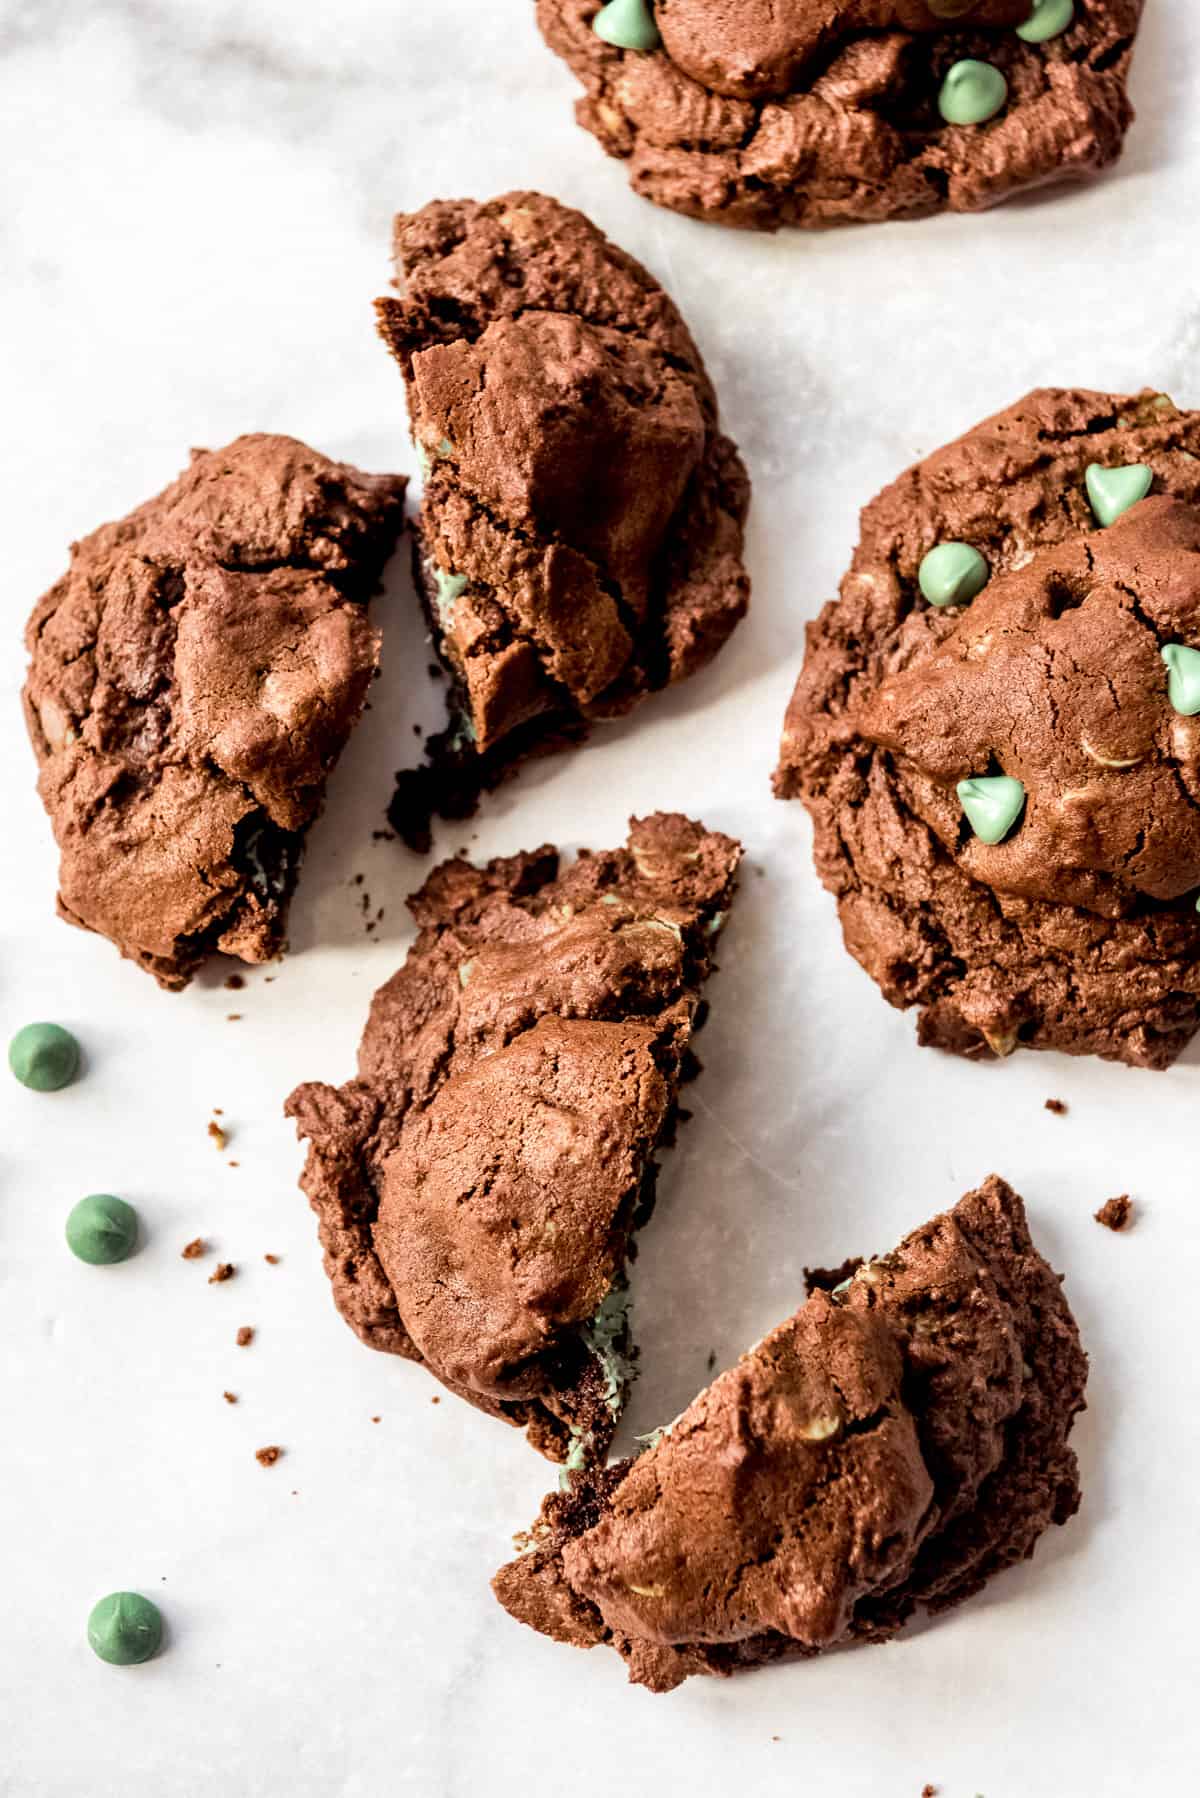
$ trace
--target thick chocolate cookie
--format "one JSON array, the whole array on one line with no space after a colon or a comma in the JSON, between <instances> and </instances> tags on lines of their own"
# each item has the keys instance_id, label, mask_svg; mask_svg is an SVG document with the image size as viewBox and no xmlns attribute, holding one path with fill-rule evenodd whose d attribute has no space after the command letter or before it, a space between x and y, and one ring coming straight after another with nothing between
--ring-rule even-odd
<instances>
[{"instance_id":1,"label":"thick chocolate cookie","mask_svg":"<svg viewBox=\"0 0 1200 1798\"><path fill-rule=\"evenodd\" d=\"M59 912L67 920L105 936L169 988L184 987L202 961L216 949L258 963L280 950L305 834L321 807L326 780L362 711L377 664L378 642L364 610L403 524L404 477L363 475L288 438L251 434L216 452L196 452L186 473L157 497L72 546L70 571L39 602L26 631L32 660L24 696L29 731L40 767L39 788L61 850Z\"/></svg>"},{"instance_id":2,"label":"thick chocolate cookie","mask_svg":"<svg viewBox=\"0 0 1200 1798\"><path fill-rule=\"evenodd\" d=\"M391 816L395 827L416 846L426 846L430 812L459 817L473 810L479 793L533 748L580 737L592 721L619 716L649 692L690 675L715 655L747 608L749 582L741 558L749 485L736 449L719 431L716 399L696 346L671 301L644 268L614 246L584 216L536 193L513 193L487 203L437 202L395 221L399 297L379 301L380 331L403 369L414 436L426 473L414 561L436 648L453 681L450 728L430 745L427 769L401 777Z\"/></svg>"},{"instance_id":3,"label":"thick chocolate cookie","mask_svg":"<svg viewBox=\"0 0 1200 1798\"><path fill-rule=\"evenodd\" d=\"M638 1458L573 1478L567 1491L547 1498L522 1555L499 1572L493 1586L504 1608L541 1632L578 1646L611 1645L627 1660L631 1680L665 1692L693 1673L721 1674L894 1635L917 1610L946 1610L977 1592L993 1574L1028 1557L1047 1526L1068 1521L1079 1505L1077 1465L1067 1437L1084 1402L1087 1362L1060 1284L1030 1240L1021 1200L995 1176L880 1260L864 1262L831 1292L816 1288L803 1308L719 1378Z\"/></svg>"},{"instance_id":4,"label":"thick chocolate cookie","mask_svg":"<svg viewBox=\"0 0 1200 1798\"><path fill-rule=\"evenodd\" d=\"M846 944L894 1005L920 1007L919 1040L967 1055L1004 1055L1020 1045L1093 1054L1152 1068L1170 1065L1200 1024L1200 504L1200 414L1180 412L1167 397L1040 390L911 469L864 510L860 543L840 595L809 628L807 658L787 714L776 792L803 800L814 818L817 871L837 898Z\"/></svg>"},{"instance_id":5,"label":"thick chocolate cookie","mask_svg":"<svg viewBox=\"0 0 1200 1798\"><path fill-rule=\"evenodd\" d=\"M339 1089L315 1083L299 1087L286 1106L310 1146L302 1184L318 1216L325 1263L339 1310L367 1345L424 1362L449 1387L482 1409L519 1426L548 1457L581 1467L603 1457L623 1405L631 1368L626 1268L654 1201L657 1151L674 1137L679 1083L693 1071L689 1048L700 994L733 892L741 851L736 843L674 814L634 821L625 849L581 856L563 871L552 848L476 868L459 859L440 866L410 903L422 932L404 967L376 994L360 1050L358 1078Z\"/></svg>"},{"instance_id":6,"label":"thick chocolate cookie","mask_svg":"<svg viewBox=\"0 0 1200 1798\"><path fill-rule=\"evenodd\" d=\"M1087 177L1116 160L1132 117L1126 82L1143 0L716 0L537 0L537 18L546 41L570 66L586 89L576 116L610 154L628 162L633 188L658 204L729 225L772 230L982 209L1049 182Z\"/></svg>"}]
</instances>

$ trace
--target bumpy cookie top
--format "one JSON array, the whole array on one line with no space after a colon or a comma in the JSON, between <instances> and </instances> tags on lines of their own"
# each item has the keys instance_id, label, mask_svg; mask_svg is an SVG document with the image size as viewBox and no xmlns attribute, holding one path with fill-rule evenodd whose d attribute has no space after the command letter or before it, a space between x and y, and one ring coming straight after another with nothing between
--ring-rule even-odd
<instances>
[{"instance_id":1,"label":"bumpy cookie top","mask_svg":"<svg viewBox=\"0 0 1200 1798\"><path fill-rule=\"evenodd\" d=\"M1000 891L1121 915L1139 899L1174 900L1200 886L1200 720L1175 708L1166 651L1177 645L1200 658L1200 510L1167 496L1146 499L1106 528L1043 551L983 590L935 653L891 675L852 719L860 737L904 756L923 776L924 816L970 876ZM1000 843L986 843L966 825L956 785L975 776L1000 776L1021 782L1025 809Z\"/></svg>"},{"instance_id":2,"label":"bumpy cookie top","mask_svg":"<svg viewBox=\"0 0 1200 1798\"><path fill-rule=\"evenodd\" d=\"M438 202L396 221L400 298L379 301L380 330L405 372L413 431L427 470L421 525L425 583L441 651L456 676L471 741L481 754L537 718L591 718L621 713L645 691L691 673L718 649L745 609L748 584L739 556L748 487L734 448L716 430L716 402L699 354L676 309L651 276L579 214L535 193L513 193L487 203Z\"/></svg>"},{"instance_id":3,"label":"bumpy cookie top","mask_svg":"<svg viewBox=\"0 0 1200 1798\"><path fill-rule=\"evenodd\" d=\"M1115 160L1132 116L1125 85L1143 0L608 0L535 0L541 33L584 85L576 116L610 154L627 162L631 183L644 197L686 213L741 227L817 226L983 208L1050 181L1088 176Z\"/></svg>"},{"instance_id":4,"label":"bumpy cookie top","mask_svg":"<svg viewBox=\"0 0 1200 1798\"><path fill-rule=\"evenodd\" d=\"M497 1576L496 1594L515 1615L545 1632L583 1645L609 1640L630 1662L631 1676L663 1690L695 1671L713 1672L893 1633L918 1604L947 1605L977 1589L989 1573L1024 1557L1048 1522L1066 1520L1077 1504L1075 1461L1065 1442L1083 1397L1087 1365L1057 1280L1031 1244L1020 1199L994 1177L948 1212L912 1234L891 1255L861 1263L830 1291L816 1289L805 1306L718 1379L638 1459L579 1480L571 1492L548 1500L524 1555Z\"/></svg>"},{"instance_id":5,"label":"bumpy cookie top","mask_svg":"<svg viewBox=\"0 0 1200 1798\"><path fill-rule=\"evenodd\" d=\"M376 995L359 1054L359 1079L340 1089L301 1086L287 1105L311 1145L304 1186L317 1212L336 1301L352 1326L373 1345L419 1358L457 1391L533 1430L538 1446L561 1458L570 1439L589 1455L608 1439L623 1397L623 1380L602 1342L627 1347L619 1305L603 1309L624 1274L632 1235L653 1202L654 1152L670 1135L698 996L736 879L739 846L680 817L660 814L634 823L626 849L582 857L560 874L553 850L480 868L456 860L438 868L412 903L422 934L404 967Z\"/></svg>"},{"instance_id":6,"label":"bumpy cookie top","mask_svg":"<svg viewBox=\"0 0 1200 1798\"><path fill-rule=\"evenodd\" d=\"M70 572L39 602L26 631L32 661L25 693L28 724L41 769L39 787L62 852L59 905L67 917L109 937L168 985L182 985L205 954L218 947L255 961L277 950L300 833L317 812L327 775L361 710L377 659L377 640L363 609L401 525L405 482L399 477L363 475L288 438L252 434L217 452L196 452L188 470L160 496L73 546Z\"/></svg>"}]
</instances>

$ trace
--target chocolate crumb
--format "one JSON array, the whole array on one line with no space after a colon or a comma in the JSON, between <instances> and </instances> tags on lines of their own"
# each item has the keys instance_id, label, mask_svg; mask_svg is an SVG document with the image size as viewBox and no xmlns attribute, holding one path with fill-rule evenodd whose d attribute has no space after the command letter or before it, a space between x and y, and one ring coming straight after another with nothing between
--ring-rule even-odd
<instances>
[{"instance_id":1,"label":"chocolate crumb","mask_svg":"<svg viewBox=\"0 0 1200 1798\"><path fill-rule=\"evenodd\" d=\"M223 1392L223 1396L226 1403L232 1405L237 1403L238 1399L237 1395L227 1390Z\"/></svg>"},{"instance_id":2,"label":"chocolate crumb","mask_svg":"<svg viewBox=\"0 0 1200 1798\"><path fill-rule=\"evenodd\" d=\"M278 1265L281 1259L279 1255L271 1253L264 1254L264 1260L271 1265Z\"/></svg>"},{"instance_id":3,"label":"chocolate crumb","mask_svg":"<svg viewBox=\"0 0 1200 1798\"><path fill-rule=\"evenodd\" d=\"M706 1365L707 1372L711 1373L716 1369L717 1363L717 1351L714 1349L709 1352Z\"/></svg>"},{"instance_id":4,"label":"chocolate crumb","mask_svg":"<svg viewBox=\"0 0 1200 1798\"><path fill-rule=\"evenodd\" d=\"M253 1342L255 1333L253 1327L247 1326L243 1326L238 1329L236 1336L236 1345L242 1347L248 1346Z\"/></svg>"},{"instance_id":5,"label":"chocolate crumb","mask_svg":"<svg viewBox=\"0 0 1200 1798\"><path fill-rule=\"evenodd\" d=\"M234 1264L226 1263L219 1263L214 1272L209 1278L209 1283L223 1283L234 1277L236 1270Z\"/></svg>"},{"instance_id":6,"label":"chocolate crumb","mask_svg":"<svg viewBox=\"0 0 1200 1798\"><path fill-rule=\"evenodd\" d=\"M361 873L357 873L353 878L353 884L360 887L364 881L365 876Z\"/></svg>"},{"instance_id":7,"label":"chocolate crumb","mask_svg":"<svg viewBox=\"0 0 1200 1798\"><path fill-rule=\"evenodd\" d=\"M219 1117L223 1115L223 1109L219 1107L214 1107L213 1109L214 1115Z\"/></svg>"},{"instance_id":8,"label":"chocolate crumb","mask_svg":"<svg viewBox=\"0 0 1200 1798\"><path fill-rule=\"evenodd\" d=\"M1106 1201L1094 1215L1096 1221L1114 1232L1122 1232L1131 1224L1133 1207L1129 1194L1115 1196Z\"/></svg>"},{"instance_id":9,"label":"chocolate crumb","mask_svg":"<svg viewBox=\"0 0 1200 1798\"><path fill-rule=\"evenodd\" d=\"M284 1451L281 1447L273 1445L261 1448L255 1452L255 1457L259 1464L265 1467L273 1466L281 1457Z\"/></svg>"},{"instance_id":10,"label":"chocolate crumb","mask_svg":"<svg viewBox=\"0 0 1200 1798\"><path fill-rule=\"evenodd\" d=\"M236 991L241 990L246 986L246 982L243 976L236 972L230 974L225 980L223 984L226 989Z\"/></svg>"},{"instance_id":11,"label":"chocolate crumb","mask_svg":"<svg viewBox=\"0 0 1200 1798\"><path fill-rule=\"evenodd\" d=\"M388 830L377 830L372 830L372 840L377 841L396 841L395 833Z\"/></svg>"},{"instance_id":12,"label":"chocolate crumb","mask_svg":"<svg viewBox=\"0 0 1200 1798\"><path fill-rule=\"evenodd\" d=\"M232 1159L228 1161L227 1165L232 1168L236 1168L240 1166L240 1161Z\"/></svg>"},{"instance_id":13,"label":"chocolate crumb","mask_svg":"<svg viewBox=\"0 0 1200 1798\"><path fill-rule=\"evenodd\" d=\"M227 1014L226 1021L242 1021L243 1014L234 1013L232 1014Z\"/></svg>"},{"instance_id":14,"label":"chocolate crumb","mask_svg":"<svg viewBox=\"0 0 1200 1798\"><path fill-rule=\"evenodd\" d=\"M441 666L435 663L429 663L427 669L428 674L431 679L440 680L444 678L444 671Z\"/></svg>"},{"instance_id":15,"label":"chocolate crumb","mask_svg":"<svg viewBox=\"0 0 1200 1798\"><path fill-rule=\"evenodd\" d=\"M937 1798L937 1789L933 1784L927 1783L922 1789L921 1798Z\"/></svg>"},{"instance_id":16,"label":"chocolate crumb","mask_svg":"<svg viewBox=\"0 0 1200 1798\"><path fill-rule=\"evenodd\" d=\"M203 1238L197 1237L188 1243L181 1252L181 1257L186 1260L193 1260L202 1257L207 1251L208 1245Z\"/></svg>"},{"instance_id":17,"label":"chocolate crumb","mask_svg":"<svg viewBox=\"0 0 1200 1798\"><path fill-rule=\"evenodd\" d=\"M381 1421L381 1417L379 1415L371 1416L372 1423L377 1424Z\"/></svg>"},{"instance_id":18,"label":"chocolate crumb","mask_svg":"<svg viewBox=\"0 0 1200 1798\"><path fill-rule=\"evenodd\" d=\"M440 1402L440 1396L435 1394L431 1398L431 1403L434 1405L438 1405Z\"/></svg>"},{"instance_id":19,"label":"chocolate crumb","mask_svg":"<svg viewBox=\"0 0 1200 1798\"><path fill-rule=\"evenodd\" d=\"M1045 1102L1044 1108L1049 1112L1057 1116L1062 1116L1067 1114L1068 1108L1067 1104L1062 1100L1055 1098L1048 1098Z\"/></svg>"},{"instance_id":20,"label":"chocolate crumb","mask_svg":"<svg viewBox=\"0 0 1200 1798\"><path fill-rule=\"evenodd\" d=\"M219 1152L223 1152L227 1144L227 1137L225 1132L215 1119L209 1122L207 1128L207 1134L213 1139Z\"/></svg>"}]
</instances>

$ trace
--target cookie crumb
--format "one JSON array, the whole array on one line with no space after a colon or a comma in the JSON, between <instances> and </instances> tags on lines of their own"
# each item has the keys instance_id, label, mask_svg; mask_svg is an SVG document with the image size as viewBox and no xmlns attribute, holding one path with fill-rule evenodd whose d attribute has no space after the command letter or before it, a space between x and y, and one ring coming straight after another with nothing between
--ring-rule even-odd
<instances>
[{"instance_id":1,"label":"cookie crumb","mask_svg":"<svg viewBox=\"0 0 1200 1798\"><path fill-rule=\"evenodd\" d=\"M1057 1116L1063 1116L1067 1114L1069 1108L1065 1102L1057 1098L1047 1098L1044 1105L1045 1110Z\"/></svg>"},{"instance_id":2,"label":"cookie crumb","mask_svg":"<svg viewBox=\"0 0 1200 1798\"><path fill-rule=\"evenodd\" d=\"M211 1276L208 1283L223 1283L234 1277L236 1270L235 1264L225 1263L219 1263Z\"/></svg>"},{"instance_id":3,"label":"cookie crumb","mask_svg":"<svg viewBox=\"0 0 1200 1798\"><path fill-rule=\"evenodd\" d=\"M438 1405L440 1403L440 1399L439 1395L433 1395L431 1398L431 1403L434 1405Z\"/></svg>"},{"instance_id":4,"label":"cookie crumb","mask_svg":"<svg viewBox=\"0 0 1200 1798\"><path fill-rule=\"evenodd\" d=\"M198 1237L188 1243L181 1251L181 1258L189 1261L203 1257L207 1252L208 1246L204 1238Z\"/></svg>"},{"instance_id":5,"label":"cookie crumb","mask_svg":"<svg viewBox=\"0 0 1200 1798\"><path fill-rule=\"evenodd\" d=\"M227 1014L226 1021L242 1021L243 1014L235 1013Z\"/></svg>"},{"instance_id":6,"label":"cookie crumb","mask_svg":"<svg viewBox=\"0 0 1200 1798\"><path fill-rule=\"evenodd\" d=\"M284 1452L282 1448L275 1445L261 1448L255 1452L255 1457L259 1464L265 1467L273 1466L281 1457Z\"/></svg>"},{"instance_id":7,"label":"cookie crumb","mask_svg":"<svg viewBox=\"0 0 1200 1798\"><path fill-rule=\"evenodd\" d=\"M243 1326L238 1329L236 1336L236 1342L237 1346L242 1347L248 1346L253 1342L255 1334L253 1327L247 1326Z\"/></svg>"},{"instance_id":8,"label":"cookie crumb","mask_svg":"<svg viewBox=\"0 0 1200 1798\"><path fill-rule=\"evenodd\" d=\"M227 1137L225 1131L214 1119L208 1123L207 1133L214 1142L219 1152L223 1152L227 1145Z\"/></svg>"},{"instance_id":9,"label":"cookie crumb","mask_svg":"<svg viewBox=\"0 0 1200 1798\"><path fill-rule=\"evenodd\" d=\"M237 1403L238 1399L237 1395L227 1390L223 1392L223 1397L226 1403L232 1405Z\"/></svg>"},{"instance_id":10,"label":"cookie crumb","mask_svg":"<svg viewBox=\"0 0 1200 1798\"><path fill-rule=\"evenodd\" d=\"M921 1798L937 1798L937 1789L933 1784L927 1783L922 1789Z\"/></svg>"},{"instance_id":11,"label":"cookie crumb","mask_svg":"<svg viewBox=\"0 0 1200 1798\"><path fill-rule=\"evenodd\" d=\"M230 1168L236 1168L240 1167L240 1163L238 1160L230 1159L227 1164Z\"/></svg>"},{"instance_id":12,"label":"cookie crumb","mask_svg":"<svg viewBox=\"0 0 1200 1798\"><path fill-rule=\"evenodd\" d=\"M372 1423L377 1424L381 1421L381 1417L379 1415L375 1415L371 1417Z\"/></svg>"},{"instance_id":13,"label":"cookie crumb","mask_svg":"<svg viewBox=\"0 0 1200 1798\"><path fill-rule=\"evenodd\" d=\"M264 1257L265 1262L271 1265L279 1265L281 1258L278 1254L266 1253Z\"/></svg>"},{"instance_id":14,"label":"cookie crumb","mask_svg":"<svg viewBox=\"0 0 1200 1798\"><path fill-rule=\"evenodd\" d=\"M1121 1232L1128 1228L1132 1220L1133 1208L1132 1201L1127 1193L1108 1199L1094 1215L1097 1222L1116 1233Z\"/></svg>"},{"instance_id":15,"label":"cookie crumb","mask_svg":"<svg viewBox=\"0 0 1200 1798\"><path fill-rule=\"evenodd\" d=\"M226 989L235 991L242 990L246 984L245 978L236 972L230 974L225 980L223 984Z\"/></svg>"}]
</instances>

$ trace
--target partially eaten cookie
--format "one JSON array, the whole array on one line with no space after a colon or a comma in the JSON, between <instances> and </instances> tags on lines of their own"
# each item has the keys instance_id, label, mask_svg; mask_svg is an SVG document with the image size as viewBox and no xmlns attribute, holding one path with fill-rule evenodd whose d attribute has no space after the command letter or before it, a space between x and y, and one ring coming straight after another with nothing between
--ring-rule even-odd
<instances>
[{"instance_id":1,"label":"partially eaten cookie","mask_svg":"<svg viewBox=\"0 0 1200 1798\"><path fill-rule=\"evenodd\" d=\"M70 571L41 599L26 628L31 664L23 698L29 732L39 764L39 789L61 851L58 910L68 921L105 936L167 988L184 987L207 956L219 950L253 963L280 951L306 833L321 808L327 779L363 709L378 660L378 639L365 610L403 525L405 477L367 475L282 436L249 435L216 452L197 452L177 482L120 521L103 526L73 547Z\"/></svg>"},{"instance_id":2,"label":"partially eaten cookie","mask_svg":"<svg viewBox=\"0 0 1200 1798\"><path fill-rule=\"evenodd\" d=\"M444 1384L484 1411L522 1427L542 1453L576 1467L602 1460L624 1402L632 1367L626 1276L636 1234L654 1207L657 1152L673 1140L680 1083L690 1075L699 996L732 898L741 852L736 842L677 815L658 814L633 823L624 849L583 853L566 869L551 848L476 867L458 859L440 866L410 902L421 933L405 964L375 996L360 1051L358 1078L338 1089L316 1083L299 1086L286 1105L309 1149L302 1184L318 1217L325 1262L338 1309L367 1345L424 1363Z\"/></svg>"},{"instance_id":3,"label":"partially eaten cookie","mask_svg":"<svg viewBox=\"0 0 1200 1798\"><path fill-rule=\"evenodd\" d=\"M1021 1199L994 1176L885 1256L815 1277L807 1304L716 1380L639 1457L585 1473L548 1498L520 1556L495 1576L496 1595L513 1616L555 1639L579 1646L610 1645L626 1659L631 1679L662 1693L695 1673L718 1675L894 1636L917 1610L945 1611L979 1591L994 1574L1030 1556L1046 1527L1067 1522L1079 1505L1077 1462L1067 1438L1083 1403L1088 1365L1060 1283L1032 1244Z\"/></svg>"},{"instance_id":4,"label":"partially eaten cookie","mask_svg":"<svg viewBox=\"0 0 1200 1798\"><path fill-rule=\"evenodd\" d=\"M520 192L488 202L438 201L395 220L398 297L379 301L380 332L404 371L413 433L426 478L415 543L415 572L437 652L451 678L451 722L428 746L428 766L400 777L390 819L407 841L427 847L429 815L467 816L482 791L534 750L579 739L595 721L621 716L648 693L695 673L718 652L747 608L749 584L741 553L749 484L736 448L719 430L716 396L685 322L657 282L580 214L541 194Z\"/></svg>"}]
</instances>

